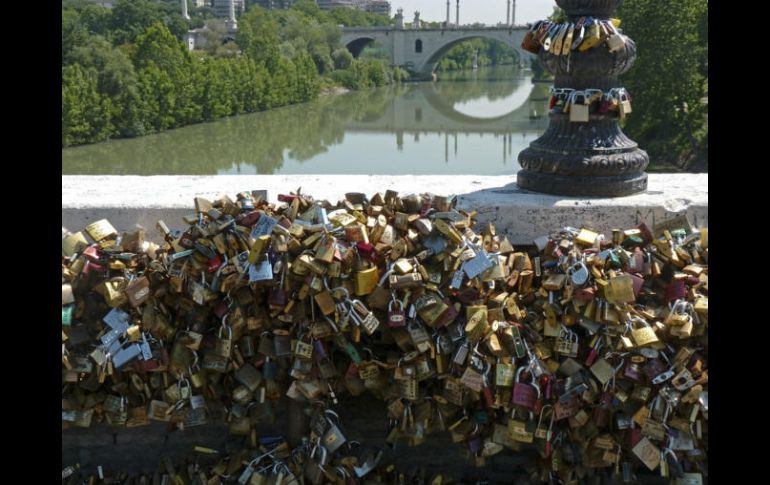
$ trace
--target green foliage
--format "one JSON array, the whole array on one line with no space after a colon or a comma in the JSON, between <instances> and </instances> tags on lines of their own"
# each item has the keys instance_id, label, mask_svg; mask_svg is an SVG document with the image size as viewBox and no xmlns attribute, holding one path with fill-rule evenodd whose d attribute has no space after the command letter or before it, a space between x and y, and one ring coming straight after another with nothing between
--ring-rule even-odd
<instances>
[{"instance_id":1,"label":"green foliage","mask_svg":"<svg viewBox=\"0 0 770 485\"><path fill-rule=\"evenodd\" d=\"M361 89L381 86L387 84L389 80L386 68L381 61L374 59L354 59L349 69L345 70L340 70L332 72L332 78L342 85L350 89Z\"/></svg>"},{"instance_id":2,"label":"green foliage","mask_svg":"<svg viewBox=\"0 0 770 485\"><path fill-rule=\"evenodd\" d=\"M355 9L340 7L335 7L328 11L328 15L335 25L356 26L385 26L393 24L393 20L384 15L371 13Z\"/></svg>"},{"instance_id":3,"label":"green foliage","mask_svg":"<svg viewBox=\"0 0 770 485\"><path fill-rule=\"evenodd\" d=\"M332 53L332 57L334 64L335 69L346 69L352 64L353 60L353 56L347 48L342 47L337 49Z\"/></svg>"},{"instance_id":4,"label":"green foliage","mask_svg":"<svg viewBox=\"0 0 770 485\"><path fill-rule=\"evenodd\" d=\"M74 10L62 9L62 66L68 65L71 61L71 53L77 47L84 44L88 37L88 32L83 24L79 13Z\"/></svg>"},{"instance_id":5,"label":"green foliage","mask_svg":"<svg viewBox=\"0 0 770 485\"><path fill-rule=\"evenodd\" d=\"M243 53L272 70L276 68L280 55L279 51L278 24L268 12L259 6L254 6L240 17L236 39L237 44Z\"/></svg>"},{"instance_id":6,"label":"green foliage","mask_svg":"<svg viewBox=\"0 0 770 485\"><path fill-rule=\"evenodd\" d=\"M567 16L563 9L554 5L552 14L548 18L549 21L556 23L562 23L567 21Z\"/></svg>"},{"instance_id":7,"label":"green foliage","mask_svg":"<svg viewBox=\"0 0 770 485\"><path fill-rule=\"evenodd\" d=\"M165 8L163 4L155 1L147 0L118 0L112 10L111 27L113 42L119 44L133 42L148 28L159 21L171 31L173 35L179 38L188 30L189 24L182 18L178 3L176 9Z\"/></svg>"},{"instance_id":8,"label":"green foliage","mask_svg":"<svg viewBox=\"0 0 770 485\"><path fill-rule=\"evenodd\" d=\"M109 100L101 96L97 90L97 82L94 76L89 75L77 64L65 66L62 70L62 145L64 146L108 139L111 133L110 122L110 105Z\"/></svg>"},{"instance_id":9,"label":"green foliage","mask_svg":"<svg viewBox=\"0 0 770 485\"><path fill-rule=\"evenodd\" d=\"M478 50L478 66L503 65L516 63L516 55L513 49L499 42L488 39L475 39L467 41L461 42L450 49L440 61L436 71L447 71L473 68L473 63L474 53Z\"/></svg>"},{"instance_id":10,"label":"green foliage","mask_svg":"<svg viewBox=\"0 0 770 485\"><path fill-rule=\"evenodd\" d=\"M708 115L707 96L708 66L708 0L681 0L670 4L663 10L655 0L627 0L618 11L624 33L633 39L637 46L637 61L630 71L622 76L622 81L633 97L633 114L627 118L624 130L650 154L652 164L671 163L682 169L691 170L707 170Z\"/></svg>"},{"instance_id":11,"label":"green foliage","mask_svg":"<svg viewBox=\"0 0 770 485\"><path fill-rule=\"evenodd\" d=\"M189 5L190 22L181 18L178 0L118 0L111 10L84 0L65 0L62 4L62 146L100 141L112 136L132 137L238 114L248 113L315 99L322 88L336 84L355 89L378 86L392 82L391 73L383 62L370 59L354 60L348 50L340 45L341 31L339 24L383 25L389 23L387 17L346 9L329 12L319 10L314 1L298 1L291 9L268 11L254 5L239 18L239 29L236 42L222 42L227 27L222 19L211 19L211 8L196 9ZM181 38L191 26L200 24L207 18L207 45L205 51L189 52Z\"/></svg>"}]
</instances>

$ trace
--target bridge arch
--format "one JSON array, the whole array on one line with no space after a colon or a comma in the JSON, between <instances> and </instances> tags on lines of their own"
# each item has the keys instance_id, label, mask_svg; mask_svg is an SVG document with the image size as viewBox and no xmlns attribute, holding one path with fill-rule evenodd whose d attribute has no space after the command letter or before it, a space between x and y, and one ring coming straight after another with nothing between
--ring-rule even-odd
<instances>
[{"instance_id":1,"label":"bridge arch","mask_svg":"<svg viewBox=\"0 0 770 485\"><path fill-rule=\"evenodd\" d=\"M424 76L431 77L440 60L454 47L464 42L476 39L486 39L498 42L512 48L517 63L521 64L522 60L520 49L506 40L500 39L498 36L475 33L464 36L451 39L434 49L430 52L426 52L426 57L420 66L416 66L418 71Z\"/></svg>"},{"instance_id":2,"label":"bridge arch","mask_svg":"<svg viewBox=\"0 0 770 485\"><path fill-rule=\"evenodd\" d=\"M492 27L449 29L440 28L400 29L393 27L344 27L342 34L342 44L348 48L355 57L359 56L367 44L377 41L389 55L393 66L398 66L411 72L413 80L432 80L434 70L439 60L453 47L461 42L478 38L494 40L513 48L520 64L533 57L530 53L521 50L520 45L529 28L521 27Z\"/></svg>"},{"instance_id":3,"label":"bridge arch","mask_svg":"<svg viewBox=\"0 0 770 485\"><path fill-rule=\"evenodd\" d=\"M387 52L391 59L393 58L393 53L388 43L384 41L384 39L376 35L363 35L350 38L343 38L343 45L350 51L354 58L358 58L361 54L364 48L373 43L376 43L383 48Z\"/></svg>"}]
</instances>

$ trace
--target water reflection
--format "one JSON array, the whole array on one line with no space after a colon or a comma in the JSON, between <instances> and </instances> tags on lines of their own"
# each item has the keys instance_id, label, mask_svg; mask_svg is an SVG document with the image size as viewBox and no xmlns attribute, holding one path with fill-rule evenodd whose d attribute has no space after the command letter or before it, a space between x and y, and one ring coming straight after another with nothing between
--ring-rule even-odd
<instances>
[{"instance_id":1,"label":"water reflection","mask_svg":"<svg viewBox=\"0 0 770 485\"><path fill-rule=\"evenodd\" d=\"M186 127L150 136L62 150L62 174L124 174L147 175L170 174L372 173L377 174L433 174L452 173L485 174L514 173L518 168L516 154L544 131L546 126L547 85L535 84L515 68L507 67L442 75L441 82L412 84L325 97L311 103Z\"/></svg>"}]
</instances>

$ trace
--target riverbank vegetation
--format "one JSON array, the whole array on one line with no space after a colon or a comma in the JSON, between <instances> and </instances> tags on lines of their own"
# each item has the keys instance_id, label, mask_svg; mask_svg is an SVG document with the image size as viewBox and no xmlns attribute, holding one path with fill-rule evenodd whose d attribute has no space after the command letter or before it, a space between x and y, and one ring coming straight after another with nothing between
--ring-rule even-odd
<instances>
[{"instance_id":1,"label":"riverbank vegetation","mask_svg":"<svg viewBox=\"0 0 770 485\"><path fill-rule=\"evenodd\" d=\"M319 10L314 1L300 0L292 9L267 11L253 5L238 20L237 42L221 42L225 28L222 20L212 20L210 9L189 9L191 20L181 18L178 0L117 0L111 10L83 0L62 1L62 147L101 141L114 137L134 137L228 116L259 111L315 99L322 89L338 85L353 89L382 85L391 82L394 76L381 61L374 59L354 59L340 44L340 25L383 25L391 21L387 17L348 9ZM181 40L187 31L205 24L210 25L209 44L205 50L189 52Z\"/></svg>"},{"instance_id":2,"label":"riverbank vegetation","mask_svg":"<svg viewBox=\"0 0 770 485\"><path fill-rule=\"evenodd\" d=\"M637 58L634 66L619 79L632 96L632 113L623 124L623 131L650 154L649 172L670 172L674 170L693 172L708 172L708 0L682 0L669 3L662 9L658 0L625 0L615 15L622 21L621 30L636 43ZM559 8L555 8L550 20L563 21L567 18Z\"/></svg>"},{"instance_id":3,"label":"riverbank vegetation","mask_svg":"<svg viewBox=\"0 0 770 485\"><path fill-rule=\"evenodd\" d=\"M708 171L708 0L682 0L669 3L662 9L658 0L626 0L618 11L624 33L636 41L638 58L631 70L620 78L633 97L633 111L623 129L649 153L651 161L651 171L660 169L670 171L672 167L687 171Z\"/></svg>"}]
</instances>

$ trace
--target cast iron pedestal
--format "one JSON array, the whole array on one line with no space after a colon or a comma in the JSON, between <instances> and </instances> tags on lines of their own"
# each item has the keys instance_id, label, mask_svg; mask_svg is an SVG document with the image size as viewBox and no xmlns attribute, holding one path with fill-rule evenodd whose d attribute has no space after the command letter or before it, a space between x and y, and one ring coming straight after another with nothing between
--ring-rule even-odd
<instances>
[{"instance_id":1,"label":"cast iron pedestal","mask_svg":"<svg viewBox=\"0 0 770 485\"><path fill-rule=\"evenodd\" d=\"M624 196L647 190L647 175L644 171L649 163L648 154L620 130L618 111L604 114L592 113L587 123L569 122L569 113L549 113L550 123L545 133L519 154L518 160L522 168L518 173L517 182L520 187L533 191L566 196ZM612 54L603 43L584 52L572 51L570 56L555 56L541 48L539 58L547 70L555 76L554 88L567 88L579 90L595 88L605 91L619 86L617 77L630 69L636 57L635 43L625 35L626 46ZM570 22L576 23L580 17L587 16L607 20L623 0L556 0L557 4L565 11Z\"/></svg>"}]
</instances>

